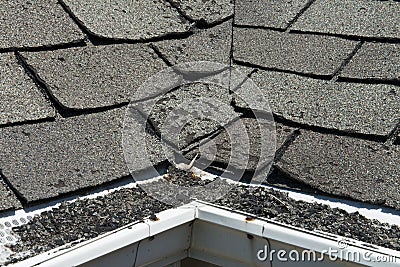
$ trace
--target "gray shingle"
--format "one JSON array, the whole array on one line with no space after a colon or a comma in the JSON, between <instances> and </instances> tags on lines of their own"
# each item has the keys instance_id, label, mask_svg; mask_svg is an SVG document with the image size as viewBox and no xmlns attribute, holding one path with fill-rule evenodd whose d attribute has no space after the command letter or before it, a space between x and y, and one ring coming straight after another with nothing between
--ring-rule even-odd
<instances>
[{"instance_id":1,"label":"gray shingle","mask_svg":"<svg viewBox=\"0 0 400 267\"><path fill-rule=\"evenodd\" d=\"M105 112L64 119L54 122L20 126L0 129L0 144L2 151L0 158L0 166L4 175L28 202L45 199L88 187L95 186L120 178L129 174L123 155L121 142L122 124L125 109L120 109Z\"/></svg>"},{"instance_id":2,"label":"gray shingle","mask_svg":"<svg viewBox=\"0 0 400 267\"><path fill-rule=\"evenodd\" d=\"M391 146L386 146L380 143L347 137L331 135L327 135L306 131L302 131L302 133L286 151L278 165L282 169L287 172L294 178L325 192L346 197L350 197L357 200L383 204L400 209L400 196L399 192L400 184L400 173L399 169L400 161L400 152L399 147Z\"/></svg>"},{"instance_id":3,"label":"gray shingle","mask_svg":"<svg viewBox=\"0 0 400 267\"><path fill-rule=\"evenodd\" d=\"M255 64L264 67L318 75L330 76L334 74L344 60L348 57L355 47L358 42L341 39L335 37L299 34L293 34L261 29L251 29L235 28L234 33L234 59L247 63Z\"/></svg>"},{"instance_id":4,"label":"gray shingle","mask_svg":"<svg viewBox=\"0 0 400 267\"><path fill-rule=\"evenodd\" d=\"M164 36L168 34L181 33L189 30L190 25L182 19L177 11L166 1L159 0L149 1L132 0L132 1L119 0L113 1L103 1L91 0L81 1L63 0L72 13L91 34L102 37L116 39L125 39L140 40Z\"/></svg>"},{"instance_id":5,"label":"gray shingle","mask_svg":"<svg viewBox=\"0 0 400 267\"><path fill-rule=\"evenodd\" d=\"M53 45L73 42L83 40L84 35L73 21L58 3L58 0L39 0L35 1L19 0L14 1L2 1L0 7L0 48L32 47Z\"/></svg>"},{"instance_id":6,"label":"gray shingle","mask_svg":"<svg viewBox=\"0 0 400 267\"><path fill-rule=\"evenodd\" d=\"M218 25L210 29L201 31L185 39L170 40L159 42L154 44L170 63L173 64L196 61L209 61L216 62L228 65L230 60L231 41L232 31L232 22L228 21L220 25Z\"/></svg>"},{"instance_id":7,"label":"gray shingle","mask_svg":"<svg viewBox=\"0 0 400 267\"><path fill-rule=\"evenodd\" d=\"M359 79L369 79L392 80L400 80L400 44L370 43L365 43L351 61L340 74L341 77L345 77Z\"/></svg>"},{"instance_id":8,"label":"gray shingle","mask_svg":"<svg viewBox=\"0 0 400 267\"><path fill-rule=\"evenodd\" d=\"M183 12L186 16L195 21L203 21L209 24L218 22L232 15L233 15L233 0L203 1L205 0L171 0L172 3Z\"/></svg>"},{"instance_id":9,"label":"gray shingle","mask_svg":"<svg viewBox=\"0 0 400 267\"><path fill-rule=\"evenodd\" d=\"M0 54L0 106L0 124L5 124L32 120L36 120L55 116L54 110L48 101L44 97L40 90L26 73L22 66L19 65L14 55L10 53L6 53L4 54Z\"/></svg>"},{"instance_id":10,"label":"gray shingle","mask_svg":"<svg viewBox=\"0 0 400 267\"><path fill-rule=\"evenodd\" d=\"M259 70L251 76L252 80L258 85L264 96L269 102L273 112L277 115L289 120L300 123L315 126L352 132L384 136L388 135L394 128L400 116L400 88L394 85L376 84L369 84L334 82L310 78L297 75ZM254 94L245 84L239 89L242 93L250 95ZM238 101L237 105L246 109L246 105L242 102Z\"/></svg>"},{"instance_id":11,"label":"gray shingle","mask_svg":"<svg viewBox=\"0 0 400 267\"><path fill-rule=\"evenodd\" d=\"M229 163L234 169L230 171L239 170L254 171L263 167L270 163L273 158L273 153L268 155L266 150L270 149L270 152L279 149L283 144L288 136L292 133L294 129L280 124L274 125L267 121L260 118L257 120L253 118L244 118L234 122L215 136L208 139L203 145L200 153L197 149L188 153L188 158L193 158L197 152L201 157L197 162L205 164L208 162L213 162L222 163L226 165ZM261 136L266 139L264 144L269 144L263 148L264 152L261 152ZM244 141L243 135L249 141ZM276 125L276 131L273 130Z\"/></svg>"},{"instance_id":12,"label":"gray shingle","mask_svg":"<svg viewBox=\"0 0 400 267\"><path fill-rule=\"evenodd\" d=\"M249 26L262 26L266 27L286 29L289 24L302 9L307 4L308 0L286 0L282 1L266 0L237 0L235 3L235 24Z\"/></svg>"},{"instance_id":13,"label":"gray shingle","mask_svg":"<svg viewBox=\"0 0 400 267\"><path fill-rule=\"evenodd\" d=\"M135 44L137 45L125 44L122 45L92 46L41 52L28 52L23 54L28 64L32 66L37 72L39 77L46 82L55 98L64 106L69 108L80 109L99 107L121 103L128 102L136 91L146 80L159 71L167 67L163 61L147 45Z\"/></svg>"},{"instance_id":14,"label":"gray shingle","mask_svg":"<svg viewBox=\"0 0 400 267\"><path fill-rule=\"evenodd\" d=\"M14 194L0 178L0 194L1 198L0 205L0 212L3 211L19 208L21 207L21 205Z\"/></svg>"},{"instance_id":15,"label":"gray shingle","mask_svg":"<svg viewBox=\"0 0 400 267\"><path fill-rule=\"evenodd\" d=\"M176 89L161 95L153 100L138 103L137 107L144 111L149 117L154 125L166 140L172 141L177 147L182 148L203 136L211 133L237 116L230 105L232 98L229 93L229 89L217 85L201 83L185 84ZM184 128L174 128L182 126Z\"/></svg>"},{"instance_id":16,"label":"gray shingle","mask_svg":"<svg viewBox=\"0 0 400 267\"><path fill-rule=\"evenodd\" d=\"M375 1L353 0L335 0L329 1L317 0L303 14L294 25L293 29L297 30L345 35L370 37L377 38L400 38L400 18L399 13L400 3L393 1Z\"/></svg>"}]
</instances>

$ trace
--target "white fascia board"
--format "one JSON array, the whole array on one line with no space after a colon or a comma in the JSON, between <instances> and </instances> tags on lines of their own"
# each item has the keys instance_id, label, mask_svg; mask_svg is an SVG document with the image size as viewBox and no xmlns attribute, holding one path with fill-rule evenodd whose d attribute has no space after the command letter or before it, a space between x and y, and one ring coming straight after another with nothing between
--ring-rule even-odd
<instances>
[{"instance_id":1,"label":"white fascia board","mask_svg":"<svg viewBox=\"0 0 400 267\"><path fill-rule=\"evenodd\" d=\"M150 232L149 233L150 236L153 236L165 231L186 223L192 221L196 219L196 208L191 205L186 205L181 207L170 209L163 211L157 214L157 218L155 221L146 218L145 223L149 225Z\"/></svg>"},{"instance_id":2,"label":"white fascia board","mask_svg":"<svg viewBox=\"0 0 400 267\"><path fill-rule=\"evenodd\" d=\"M202 205L198 207L197 214L197 219L230 228L258 236L262 236L264 224L264 222L260 220L256 220L250 215L242 214L228 210L209 205Z\"/></svg>"}]
</instances>

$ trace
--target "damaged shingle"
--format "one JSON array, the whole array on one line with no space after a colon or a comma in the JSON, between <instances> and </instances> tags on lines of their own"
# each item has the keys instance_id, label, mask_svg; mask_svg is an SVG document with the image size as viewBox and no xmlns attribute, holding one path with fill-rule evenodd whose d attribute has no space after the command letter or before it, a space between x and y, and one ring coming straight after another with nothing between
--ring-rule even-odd
<instances>
[{"instance_id":1,"label":"damaged shingle","mask_svg":"<svg viewBox=\"0 0 400 267\"><path fill-rule=\"evenodd\" d=\"M229 166L228 170L233 172L240 171L253 172L261 169L272 163L275 151L280 148L288 136L292 133L294 129L280 124L275 124L261 117L257 119L253 118L243 118L230 123L226 128L222 130L215 136L211 137L200 144L201 150L196 149L187 154L187 158L193 158L197 152L201 158L196 162L202 164L213 163L218 165Z\"/></svg>"},{"instance_id":2,"label":"damaged shingle","mask_svg":"<svg viewBox=\"0 0 400 267\"><path fill-rule=\"evenodd\" d=\"M153 50L146 45L138 44L126 44L124 45L91 46L40 52L29 52L23 53L24 60L31 66L37 74L48 86L51 93L62 106L75 109L84 109L100 107L122 103L127 103L133 95L146 80L168 66L155 54Z\"/></svg>"},{"instance_id":3,"label":"damaged shingle","mask_svg":"<svg viewBox=\"0 0 400 267\"><path fill-rule=\"evenodd\" d=\"M217 130L220 126L225 124L237 116L230 104L232 99L228 89L218 85L202 83L192 83L183 85L158 97L153 100L138 103L138 107L144 111L151 121L159 134L165 139L172 142L180 149L200 138Z\"/></svg>"},{"instance_id":4,"label":"damaged shingle","mask_svg":"<svg viewBox=\"0 0 400 267\"><path fill-rule=\"evenodd\" d=\"M220 0L216 1L212 0L170 0L174 6L176 6L182 12L193 21L199 21L208 24L219 22L228 17L233 15L233 11L234 7L233 4L233 0Z\"/></svg>"},{"instance_id":5,"label":"damaged shingle","mask_svg":"<svg viewBox=\"0 0 400 267\"><path fill-rule=\"evenodd\" d=\"M302 73L323 76L332 76L346 58L351 54L357 43L358 42L327 36L296 34L260 29L253 29L235 28L234 33L234 59L246 63L254 64L263 67L273 69L285 70Z\"/></svg>"},{"instance_id":6,"label":"damaged shingle","mask_svg":"<svg viewBox=\"0 0 400 267\"><path fill-rule=\"evenodd\" d=\"M195 61L210 61L225 64L229 64L230 60L231 41L232 29L231 20L220 25L218 25L210 29L200 31L185 39L173 40L169 40L156 43L154 45L169 62L174 65L180 63Z\"/></svg>"},{"instance_id":7,"label":"damaged shingle","mask_svg":"<svg viewBox=\"0 0 400 267\"><path fill-rule=\"evenodd\" d=\"M399 169L400 163L400 148L395 146L389 146L379 143L348 137L317 133L309 131L302 131L302 133L285 152L277 166L281 169L295 179L310 185L315 188L327 193L351 198L360 201L389 206L400 210L400 173Z\"/></svg>"},{"instance_id":8,"label":"damaged shingle","mask_svg":"<svg viewBox=\"0 0 400 267\"><path fill-rule=\"evenodd\" d=\"M18 62L14 55L10 53L3 54L0 54L0 124L6 124L20 122L50 118L55 116L55 112L52 106L45 98L38 87L26 73L24 69Z\"/></svg>"},{"instance_id":9,"label":"damaged shingle","mask_svg":"<svg viewBox=\"0 0 400 267\"><path fill-rule=\"evenodd\" d=\"M400 3L396 1L376 1L354 0L335 0L329 1L317 0L305 11L292 28L295 30L345 35L356 36L362 36L376 38L400 38L400 18L399 13Z\"/></svg>"},{"instance_id":10,"label":"damaged shingle","mask_svg":"<svg viewBox=\"0 0 400 267\"><path fill-rule=\"evenodd\" d=\"M361 48L340 74L340 77L344 77L356 79L388 80L400 82L400 44L378 43L372 43L368 42L363 44Z\"/></svg>"},{"instance_id":11,"label":"damaged shingle","mask_svg":"<svg viewBox=\"0 0 400 267\"><path fill-rule=\"evenodd\" d=\"M127 1L123 0L111 1L102 1L92 0L80 1L62 0L76 19L93 35L100 37L115 39L120 39L143 40L158 37L162 37L166 35L183 33L188 31L190 26L167 1L158 0L152 1L145 1L135 0Z\"/></svg>"},{"instance_id":12,"label":"damaged shingle","mask_svg":"<svg viewBox=\"0 0 400 267\"><path fill-rule=\"evenodd\" d=\"M289 24L306 5L309 0L291 0L277 1L271 0L267 1L253 0L237 0L235 3L235 24L249 26L259 26L275 28L286 29Z\"/></svg>"},{"instance_id":13,"label":"damaged shingle","mask_svg":"<svg viewBox=\"0 0 400 267\"><path fill-rule=\"evenodd\" d=\"M14 1L1 1L0 10L0 48L11 48L30 47L49 46L73 42L82 41L85 36L78 27L59 4L57 0L37 0L33 1L23 0L18 0Z\"/></svg>"},{"instance_id":14,"label":"damaged shingle","mask_svg":"<svg viewBox=\"0 0 400 267\"><path fill-rule=\"evenodd\" d=\"M303 124L344 131L352 133L356 132L364 134L384 136L388 136L397 124L400 113L400 91L399 87L393 85L379 84L368 84L337 82L315 79L292 74L283 73L259 70L251 76L252 80L257 84L270 104L273 112L277 115L289 120ZM244 84L239 90L244 94L255 94ZM246 104L238 101L237 105L246 109Z\"/></svg>"}]
</instances>

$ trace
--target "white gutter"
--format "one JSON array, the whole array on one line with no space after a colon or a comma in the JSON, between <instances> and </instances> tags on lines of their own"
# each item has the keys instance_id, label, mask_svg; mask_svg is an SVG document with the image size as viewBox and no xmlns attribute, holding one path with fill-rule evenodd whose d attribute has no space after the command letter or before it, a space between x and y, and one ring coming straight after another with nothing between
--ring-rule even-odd
<instances>
[{"instance_id":1,"label":"white gutter","mask_svg":"<svg viewBox=\"0 0 400 267\"><path fill-rule=\"evenodd\" d=\"M201 202L194 202L181 207L164 211L157 215L158 220L154 221L147 219L143 222L132 224L69 248L53 250L10 266L107 266L111 264L119 266L180 266L180 261L188 257L222 266L271 266L271 262L260 260L257 256L264 256L265 248L277 250L296 251L300 254L304 249L326 254L322 262L282 262L275 258L272 262L273 266L327 266L400 266L400 252L375 246L367 246L361 242L353 240L346 240L347 247L341 249L343 238L335 235L307 231L265 219L253 218L246 214ZM349 262L340 260L330 261L328 255L339 257ZM342 254L327 253L328 249L340 251ZM390 258L392 262L378 262L378 259ZM359 260L350 255L367 255L368 259L361 256Z\"/></svg>"}]
</instances>

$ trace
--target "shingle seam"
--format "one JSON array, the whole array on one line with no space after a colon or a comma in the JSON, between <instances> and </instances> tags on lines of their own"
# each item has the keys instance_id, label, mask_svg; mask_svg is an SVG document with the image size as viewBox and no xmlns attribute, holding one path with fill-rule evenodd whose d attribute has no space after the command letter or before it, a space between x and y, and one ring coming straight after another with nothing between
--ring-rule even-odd
<instances>
[{"instance_id":1,"label":"shingle seam","mask_svg":"<svg viewBox=\"0 0 400 267\"><path fill-rule=\"evenodd\" d=\"M13 184L8 179L3 173L1 167L0 170L0 180L2 180L6 185L11 192L15 195L18 200L23 206L28 202L27 198L23 196Z\"/></svg>"},{"instance_id":2,"label":"shingle seam","mask_svg":"<svg viewBox=\"0 0 400 267\"><path fill-rule=\"evenodd\" d=\"M334 77L327 76L323 75L318 75L299 72L274 68L271 68L255 64L247 62L241 60L233 59L233 62L238 65L252 68L256 69L249 74L250 75L257 71L257 69L269 71L273 71L283 73L293 74L305 77L322 80L333 80ZM362 78L355 78L341 77L339 72L335 81L336 82L348 82L364 84L384 84L391 85L400 86L400 81L396 79L384 79ZM243 84L243 82L239 84L239 86ZM347 61L346 65L349 63Z\"/></svg>"},{"instance_id":3,"label":"shingle seam","mask_svg":"<svg viewBox=\"0 0 400 267\"><path fill-rule=\"evenodd\" d=\"M171 0L164 0L168 3L178 12L180 16L186 20L191 23L195 23L195 20L194 20L189 16L182 10L180 8L177 3L175 3Z\"/></svg>"},{"instance_id":4,"label":"shingle seam","mask_svg":"<svg viewBox=\"0 0 400 267\"><path fill-rule=\"evenodd\" d=\"M233 60L234 48L234 26L235 22L236 6L236 0L233 0L233 16L231 24L231 38L230 42L229 61L229 82L228 84L229 92L231 92L231 88L232 84L231 85L232 73ZM233 99L232 99L231 104L232 106L232 103Z\"/></svg>"},{"instance_id":5,"label":"shingle seam","mask_svg":"<svg viewBox=\"0 0 400 267\"><path fill-rule=\"evenodd\" d=\"M26 64L23 57L22 56L17 50L16 52L15 50L14 55L17 60L18 65L20 65L24 70L27 75L28 75L38 88L38 89L42 95L46 100L52 108L56 108L51 98L41 85L40 81L37 81L35 78L26 66Z\"/></svg>"},{"instance_id":6,"label":"shingle seam","mask_svg":"<svg viewBox=\"0 0 400 267\"><path fill-rule=\"evenodd\" d=\"M293 33L300 34L310 35L329 36L336 37L348 40L375 42L384 43L392 43L397 44L395 43L400 43L400 38L380 37L370 37L355 35L338 34L332 33L319 32L311 31L306 31L294 30L290 29L289 33Z\"/></svg>"},{"instance_id":7,"label":"shingle seam","mask_svg":"<svg viewBox=\"0 0 400 267\"><path fill-rule=\"evenodd\" d=\"M284 188L285 190L292 191L299 191L307 193L309 193L320 196L329 196L328 194L324 192L314 188L307 184L302 181L295 180L286 173L282 172L276 165L273 165L270 170L267 177L266 176L265 184L272 187L277 189L281 189ZM280 185L275 185L278 183Z\"/></svg>"},{"instance_id":8,"label":"shingle seam","mask_svg":"<svg viewBox=\"0 0 400 267\"><path fill-rule=\"evenodd\" d=\"M258 29L269 30L279 32L285 32L285 29L273 27L261 26L250 25L234 24L235 29L236 28L249 29Z\"/></svg>"},{"instance_id":9,"label":"shingle seam","mask_svg":"<svg viewBox=\"0 0 400 267\"><path fill-rule=\"evenodd\" d=\"M400 133L400 119L399 117L398 122L389 135L388 139L387 139L386 143L390 144L394 144L396 145L400 144L400 137L399 139Z\"/></svg>"},{"instance_id":10,"label":"shingle seam","mask_svg":"<svg viewBox=\"0 0 400 267\"><path fill-rule=\"evenodd\" d=\"M309 0L305 5L296 15L291 21L289 21L285 30L287 31L291 30L290 29L294 24L304 13L316 0Z\"/></svg>"},{"instance_id":11,"label":"shingle seam","mask_svg":"<svg viewBox=\"0 0 400 267\"><path fill-rule=\"evenodd\" d=\"M161 51L160 51L158 47L151 43L150 45L149 43L149 46L158 56L161 60L163 60L166 65L170 67L173 66L173 65Z\"/></svg>"},{"instance_id":12,"label":"shingle seam","mask_svg":"<svg viewBox=\"0 0 400 267\"><path fill-rule=\"evenodd\" d=\"M282 157L285 152L289 147L296 139L300 134L301 134L300 129L295 129L294 131L287 136L285 141L284 142L278 150L276 151L274 159L274 162L278 162Z\"/></svg>"},{"instance_id":13,"label":"shingle seam","mask_svg":"<svg viewBox=\"0 0 400 267\"><path fill-rule=\"evenodd\" d=\"M50 45L46 45L34 47L16 47L4 48L0 48L0 53L6 53L19 51L34 52L47 51L51 51L60 49L64 49L76 47L82 47L86 45L85 43L86 39L82 39L78 40L66 43Z\"/></svg>"},{"instance_id":14,"label":"shingle seam","mask_svg":"<svg viewBox=\"0 0 400 267\"><path fill-rule=\"evenodd\" d=\"M350 131L340 130L333 128L329 128L297 122L288 119L279 114L272 112L274 117L275 122L277 122L285 126L307 130L324 134L332 134L340 136L350 137L382 143L386 142L390 136L386 136L374 134L370 134L354 132ZM236 105L234 107L235 112L241 112L245 116L251 116L252 111L246 108L240 107Z\"/></svg>"},{"instance_id":15,"label":"shingle seam","mask_svg":"<svg viewBox=\"0 0 400 267\"><path fill-rule=\"evenodd\" d=\"M391 85L400 86L400 80L396 79L392 79L368 78L353 78L340 76L340 73L339 73L336 81L339 82L349 82L353 83L372 84L384 84Z\"/></svg>"},{"instance_id":16,"label":"shingle seam","mask_svg":"<svg viewBox=\"0 0 400 267\"><path fill-rule=\"evenodd\" d=\"M333 75L322 75L310 73L306 73L289 70L276 68L272 67L267 67L256 64L253 63L240 60L233 58L233 62L238 65L247 67L260 69L262 70L279 72L284 73L294 74L305 77L317 79L326 80L331 80L332 76Z\"/></svg>"},{"instance_id":17,"label":"shingle seam","mask_svg":"<svg viewBox=\"0 0 400 267\"><path fill-rule=\"evenodd\" d=\"M58 0L58 2L63 9L69 16L79 28L89 39L91 35L94 35L94 33L90 32L84 25L82 21L74 15L70 8L61 0Z\"/></svg>"},{"instance_id":18,"label":"shingle seam","mask_svg":"<svg viewBox=\"0 0 400 267\"><path fill-rule=\"evenodd\" d=\"M106 106L92 108L80 109L74 109L63 105L54 95L50 87L38 74L35 68L29 64L23 56L19 52L15 52L18 60L24 68L32 80L41 88L44 95L51 103L59 114L64 118L96 113L104 112L109 110L116 109L127 106L129 103L129 101L125 101L120 103L115 104Z\"/></svg>"},{"instance_id":19,"label":"shingle seam","mask_svg":"<svg viewBox=\"0 0 400 267\"><path fill-rule=\"evenodd\" d=\"M44 118L32 120L27 120L10 123L4 124L0 124L0 129L5 128L24 125L29 125L42 123L47 122L51 122L55 121L55 118L53 117L46 117L48 118Z\"/></svg>"},{"instance_id":20,"label":"shingle seam","mask_svg":"<svg viewBox=\"0 0 400 267\"><path fill-rule=\"evenodd\" d=\"M364 41L360 41L362 42L357 43L353 50L348 56L347 58L343 60L343 61L340 65L334 72L332 79L332 81L336 81L338 78L338 77L342 71L348 64L352 59L358 52L361 48L364 43Z\"/></svg>"}]
</instances>

